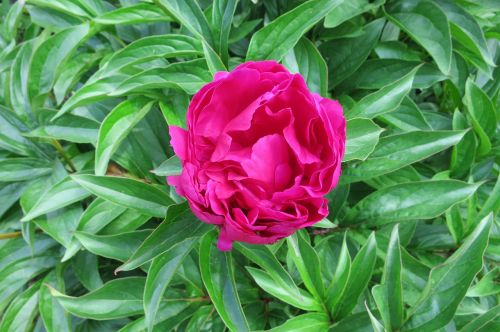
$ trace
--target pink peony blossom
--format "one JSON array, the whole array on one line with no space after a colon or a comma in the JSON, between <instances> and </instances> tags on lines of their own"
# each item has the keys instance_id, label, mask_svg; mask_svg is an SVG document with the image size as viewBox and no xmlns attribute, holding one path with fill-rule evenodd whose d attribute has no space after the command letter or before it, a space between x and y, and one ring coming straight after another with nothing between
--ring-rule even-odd
<instances>
[{"instance_id":1,"label":"pink peony blossom","mask_svg":"<svg viewBox=\"0 0 500 332\"><path fill-rule=\"evenodd\" d=\"M288 72L283 66L273 61L243 63L230 72L220 72L193 97L187 113L187 130L170 125L171 143L183 166L181 175L168 177L168 183L176 188L178 194L186 198L195 215L204 222L217 225L220 229L218 244L220 250L231 250L234 241L258 244L269 244L292 234L297 230L314 224L328 215L327 199L323 197L336 186L341 172L341 164L345 148L345 122L341 105L336 101L324 98L309 91L302 76Z\"/></svg>"}]
</instances>

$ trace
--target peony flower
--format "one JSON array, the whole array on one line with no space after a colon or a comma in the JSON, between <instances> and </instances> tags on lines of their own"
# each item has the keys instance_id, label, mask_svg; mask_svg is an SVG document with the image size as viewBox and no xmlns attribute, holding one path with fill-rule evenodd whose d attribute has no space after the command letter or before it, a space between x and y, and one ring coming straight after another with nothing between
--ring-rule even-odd
<instances>
[{"instance_id":1,"label":"peony flower","mask_svg":"<svg viewBox=\"0 0 500 332\"><path fill-rule=\"evenodd\" d=\"M258 244L270 244L292 234L297 230L314 224L328 215L327 201L324 197L338 183L345 146L345 122L341 105L336 101L324 98L309 91L302 76L288 72L285 67L273 61L243 63L230 72L218 72L211 83L206 84L193 98L187 111L187 130L170 125L171 143L183 166L181 175L168 177L168 183L176 188L178 194L185 197L194 213L203 222L217 225L220 229L218 244L220 250L231 250L234 241Z\"/></svg>"}]
</instances>

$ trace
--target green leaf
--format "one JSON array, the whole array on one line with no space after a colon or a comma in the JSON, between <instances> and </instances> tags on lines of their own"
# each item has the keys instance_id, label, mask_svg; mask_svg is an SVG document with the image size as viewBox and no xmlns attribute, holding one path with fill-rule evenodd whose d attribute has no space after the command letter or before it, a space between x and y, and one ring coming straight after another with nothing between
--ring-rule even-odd
<instances>
[{"instance_id":1,"label":"green leaf","mask_svg":"<svg viewBox=\"0 0 500 332\"><path fill-rule=\"evenodd\" d=\"M155 68L144 71L125 80L109 95L114 96L118 96L133 93L139 93L145 90L164 88L179 88L189 94L195 94L201 87L212 79L211 75L206 69L206 64L204 59L197 60L175 63L163 68Z\"/></svg>"},{"instance_id":2,"label":"green leaf","mask_svg":"<svg viewBox=\"0 0 500 332\"><path fill-rule=\"evenodd\" d=\"M404 331L436 330L442 328L452 320L456 310L466 293L468 287L477 273L481 269L482 263L482 258L488 242L489 233L493 218L491 214L481 221L470 236L463 243L458 250L443 263L432 269L428 282L418 302L411 310L408 320L403 327Z\"/></svg>"},{"instance_id":3,"label":"green leaf","mask_svg":"<svg viewBox=\"0 0 500 332\"><path fill-rule=\"evenodd\" d=\"M155 4L162 8L167 14L175 18L178 22L192 33L196 37L206 41L209 45L214 46L213 37L212 32L204 14L196 0L154 0Z\"/></svg>"},{"instance_id":4,"label":"green leaf","mask_svg":"<svg viewBox=\"0 0 500 332\"><path fill-rule=\"evenodd\" d=\"M368 119L359 118L357 119L352 119L347 121L346 126L346 149L343 161L344 162L356 159L363 160L367 158L373 151L379 140L379 137L383 130L372 121Z\"/></svg>"},{"instance_id":5,"label":"green leaf","mask_svg":"<svg viewBox=\"0 0 500 332\"><path fill-rule=\"evenodd\" d=\"M392 230L387 250L383 275L381 284L372 288L372 293L382 318L387 331L398 330L404 322L404 312L402 280L402 262L399 238L399 229L397 224Z\"/></svg>"},{"instance_id":6,"label":"green leaf","mask_svg":"<svg viewBox=\"0 0 500 332\"><path fill-rule=\"evenodd\" d=\"M500 285L497 281L500 274L500 268L497 266L485 275L483 277L481 280L467 290L466 297L481 297L493 295L500 293Z\"/></svg>"},{"instance_id":7,"label":"green leaf","mask_svg":"<svg viewBox=\"0 0 500 332\"><path fill-rule=\"evenodd\" d=\"M177 175L181 174L182 170L182 167L180 159L175 155L165 161L159 166L150 172L152 172L159 176L168 176Z\"/></svg>"},{"instance_id":8,"label":"green leaf","mask_svg":"<svg viewBox=\"0 0 500 332\"><path fill-rule=\"evenodd\" d=\"M281 325L268 330L270 332L322 332L328 330L329 322L328 316L324 314L320 313L308 313L300 315L291 318Z\"/></svg>"},{"instance_id":9,"label":"green leaf","mask_svg":"<svg viewBox=\"0 0 500 332\"><path fill-rule=\"evenodd\" d=\"M236 286L231 254L227 252L221 252L216 248L215 243L216 233L213 231L203 236L200 246L200 269L202 278L208 293L218 313L230 331L249 331L249 327L242 309Z\"/></svg>"},{"instance_id":10,"label":"green leaf","mask_svg":"<svg viewBox=\"0 0 500 332\"><path fill-rule=\"evenodd\" d=\"M98 198L93 201L83 213L78 221L78 225L75 231L80 232L85 232L93 234L97 233L100 230L110 223L117 217L125 211L124 207L116 205L100 198ZM77 239L72 238L63 258L62 261L66 261L74 255L82 247Z\"/></svg>"},{"instance_id":11,"label":"green leaf","mask_svg":"<svg viewBox=\"0 0 500 332\"><path fill-rule=\"evenodd\" d=\"M193 248L197 238L189 238L177 244L167 251L153 259L152 263L148 271L144 292L144 308L145 316L148 327L148 331L152 331L155 321L155 317L158 311L161 300L166 289L180 265L182 264L184 259Z\"/></svg>"},{"instance_id":12,"label":"green leaf","mask_svg":"<svg viewBox=\"0 0 500 332\"><path fill-rule=\"evenodd\" d=\"M486 64L492 66L494 63L489 52L483 32L474 17L467 11L460 7L460 5L450 0L438 0L436 3L446 15L450 22L451 33L453 37L465 47L478 56L481 57Z\"/></svg>"},{"instance_id":13,"label":"green leaf","mask_svg":"<svg viewBox=\"0 0 500 332\"><path fill-rule=\"evenodd\" d=\"M42 256L30 257L16 261L4 267L0 272L0 311L3 311L14 295L29 281L48 269L52 268L57 262L57 258L51 253L47 251L47 255Z\"/></svg>"},{"instance_id":14,"label":"green leaf","mask_svg":"<svg viewBox=\"0 0 500 332\"><path fill-rule=\"evenodd\" d=\"M143 182L127 178L104 176L82 175L72 175L71 177L74 181L93 194L99 197L121 206L138 210L144 214L159 217L164 217L168 207L174 203L172 199L163 191L156 187Z\"/></svg>"},{"instance_id":15,"label":"green leaf","mask_svg":"<svg viewBox=\"0 0 500 332\"><path fill-rule=\"evenodd\" d=\"M91 194L68 176L61 181L57 183L44 193L43 195L21 220L22 221L28 221L47 213L63 208L73 203L81 201Z\"/></svg>"},{"instance_id":16,"label":"green leaf","mask_svg":"<svg viewBox=\"0 0 500 332\"><path fill-rule=\"evenodd\" d=\"M95 73L89 81L92 82L108 77L128 67L156 59L180 57L193 57L202 54L202 44L197 40L188 36L173 34L149 36L135 41L131 43L122 49L114 53L101 67L96 74Z\"/></svg>"},{"instance_id":17,"label":"green leaf","mask_svg":"<svg viewBox=\"0 0 500 332\"><path fill-rule=\"evenodd\" d=\"M70 0L59 0L55 1L51 0L28 0L25 2L44 8L49 8L70 15L78 17L88 17L89 13L87 12L81 7L76 4Z\"/></svg>"},{"instance_id":18,"label":"green leaf","mask_svg":"<svg viewBox=\"0 0 500 332\"><path fill-rule=\"evenodd\" d=\"M214 0L212 7L212 31L214 36L215 44L215 48L221 56L222 63L227 64L229 59L228 48L228 42L233 20L233 17L239 0Z\"/></svg>"},{"instance_id":19,"label":"green leaf","mask_svg":"<svg viewBox=\"0 0 500 332\"><path fill-rule=\"evenodd\" d=\"M95 174L99 176L105 175L108 167L108 163L114 153L118 148L122 142L140 120L145 117L147 113L151 110L153 103L138 97L137 99L130 99L123 102L116 106L106 117L101 124L95 152Z\"/></svg>"},{"instance_id":20,"label":"green leaf","mask_svg":"<svg viewBox=\"0 0 500 332\"><path fill-rule=\"evenodd\" d=\"M65 310L74 315L80 317L99 320L116 319L143 313L143 301L142 299L146 278L142 277L128 277L109 281L100 288L96 290L79 297L74 297L65 295L54 289L50 288L51 293L59 302Z\"/></svg>"},{"instance_id":21,"label":"green leaf","mask_svg":"<svg viewBox=\"0 0 500 332\"><path fill-rule=\"evenodd\" d=\"M3 35L6 37L7 41L13 40L17 36L17 32L24 5L24 3L20 2L13 3L8 12L2 25L3 31Z\"/></svg>"},{"instance_id":22,"label":"green leaf","mask_svg":"<svg viewBox=\"0 0 500 332\"><path fill-rule=\"evenodd\" d=\"M34 178L41 177L48 174L52 171L52 165L45 160L30 158L10 158L6 159L0 160L0 182L13 182L31 180Z\"/></svg>"},{"instance_id":23,"label":"green leaf","mask_svg":"<svg viewBox=\"0 0 500 332\"><path fill-rule=\"evenodd\" d=\"M350 314L357 303L359 298L367 286L371 278L376 259L377 244L376 243L375 234L372 233L365 244L357 254L353 261L347 283L341 297L337 308L335 308L334 319L337 319L345 317Z\"/></svg>"},{"instance_id":24,"label":"green leaf","mask_svg":"<svg viewBox=\"0 0 500 332\"><path fill-rule=\"evenodd\" d=\"M33 50L33 42L27 42L22 45L13 62L10 68L10 80L9 85L10 105L16 114L23 119L27 119L31 114L31 107L28 92L28 80L30 77L29 70L30 72L30 62Z\"/></svg>"},{"instance_id":25,"label":"green leaf","mask_svg":"<svg viewBox=\"0 0 500 332\"><path fill-rule=\"evenodd\" d=\"M351 267L351 258L348 250L346 240L346 236L344 238L342 246L337 263L337 265L330 285L327 290L326 295L327 293L326 304L328 309L332 315L336 313L338 308L340 304L340 301L346 289L347 284L350 277Z\"/></svg>"},{"instance_id":26,"label":"green leaf","mask_svg":"<svg viewBox=\"0 0 500 332\"><path fill-rule=\"evenodd\" d=\"M221 59L211 46L204 42L203 43L203 49L206 62L209 70L212 75L220 71L227 71L227 69Z\"/></svg>"},{"instance_id":27,"label":"green leaf","mask_svg":"<svg viewBox=\"0 0 500 332\"><path fill-rule=\"evenodd\" d=\"M374 151L367 160L354 167L347 168L341 179L342 183L348 183L362 181L394 171L419 161L450 147L456 144L463 138L465 131L415 131L406 133L382 137Z\"/></svg>"},{"instance_id":28,"label":"green leaf","mask_svg":"<svg viewBox=\"0 0 500 332\"><path fill-rule=\"evenodd\" d=\"M377 0L373 1L365 0L351 0L342 2L338 7L328 13L325 18L324 25L327 28L333 28L354 17L365 12L373 10L377 8L385 2L385 0Z\"/></svg>"},{"instance_id":29,"label":"green leaf","mask_svg":"<svg viewBox=\"0 0 500 332\"><path fill-rule=\"evenodd\" d=\"M363 31L361 35L351 38L342 38L330 41L322 44L319 49L325 58L329 69L329 86L334 87L343 81L356 71L363 63L367 58L377 42L385 22L383 19L378 19L369 23L363 27Z\"/></svg>"},{"instance_id":30,"label":"green leaf","mask_svg":"<svg viewBox=\"0 0 500 332\"><path fill-rule=\"evenodd\" d=\"M147 3L140 3L134 5L120 8L103 14L95 18L94 21L99 24L108 25L133 24L162 22L171 21L172 19L168 16L158 7Z\"/></svg>"},{"instance_id":31,"label":"green leaf","mask_svg":"<svg viewBox=\"0 0 500 332\"><path fill-rule=\"evenodd\" d=\"M388 18L403 30L413 39L423 47L433 58L441 71L446 75L450 72L451 64L452 49L450 28L446 14L437 5L430 1L422 1L408 11L400 12L389 12Z\"/></svg>"},{"instance_id":32,"label":"green leaf","mask_svg":"<svg viewBox=\"0 0 500 332\"><path fill-rule=\"evenodd\" d=\"M473 131L468 131L464 136L460 142L453 147L450 166L451 175L458 178L463 178L468 174L474 161L476 153L477 141ZM453 130L467 129L468 125L464 116L456 109L453 116Z\"/></svg>"},{"instance_id":33,"label":"green leaf","mask_svg":"<svg viewBox=\"0 0 500 332\"><path fill-rule=\"evenodd\" d=\"M96 255L113 259L123 262L130 258L134 252L138 249L142 242L151 234L151 230L145 229L147 230L141 230L111 235L98 235L76 231L75 236L84 248Z\"/></svg>"},{"instance_id":34,"label":"green leaf","mask_svg":"<svg viewBox=\"0 0 500 332\"><path fill-rule=\"evenodd\" d=\"M320 262L317 253L307 240L305 240L300 234L296 233L287 238L288 245L290 254L295 264L306 287L314 296L319 302L324 296L324 291L325 293L323 282L321 276Z\"/></svg>"},{"instance_id":35,"label":"green leaf","mask_svg":"<svg viewBox=\"0 0 500 332\"><path fill-rule=\"evenodd\" d=\"M49 288L43 285L49 285L54 288L60 289L64 289L64 280L60 274L62 269L58 268L50 272L43 280L39 293L40 300L38 305L41 318L42 318L45 329L49 332L67 332L71 331L71 320L69 316L60 305L55 298L52 297L49 291Z\"/></svg>"},{"instance_id":36,"label":"green leaf","mask_svg":"<svg viewBox=\"0 0 500 332\"><path fill-rule=\"evenodd\" d=\"M300 38L329 12L334 8L341 4L342 0L310 0L282 15L252 35L246 58L247 61L273 59L279 61L293 48Z\"/></svg>"},{"instance_id":37,"label":"green leaf","mask_svg":"<svg viewBox=\"0 0 500 332\"><path fill-rule=\"evenodd\" d=\"M89 252L82 250L76 254L73 260L72 258L71 265L73 270L79 282L87 289L92 291L103 286L103 282L99 273L98 266L98 257Z\"/></svg>"},{"instance_id":38,"label":"green leaf","mask_svg":"<svg viewBox=\"0 0 500 332\"><path fill-rule=\"evenodd\" d=\"M318 311L320 307L318 303L313 299L311 295L297 287L297 286L289 274L283 267L268 247L260 245L252 245L240 243L235 243L235 248L239 251L254 263L263 268L265 271L247 267L247 269L256 281L264 290L283 301L303 310L314 311Z\"/></svg>"},{"instance_id":39,"label":"green leaf","mask_svg":"<svg viewBox=\"0 0 500 332\"><path fill-rule=\"evenodd\" d=\"M491 150L491 143L490 138L494 134L497 122L495 110L491 101L486 93L473 82L469 79L466 83L466 92L464 98L464 103L467 107L468 113L470 116L474 130L479 137L479 144L478 151L479 155L485 155Z\"/></svg>"},{"instance_id":40,"label":"green leaf","mask_svg":"<svg viewBox=\"0 0 500 332\"><path fill-rule=\"evenodd\" d=\"M54 111L42 109L37 111L38 115L44 118L42 125L29 132L24 134L24 136L29 137L45 138L50 139L64 140L77 143L87 143L96 144L99 127L99 123L93 120L84 117L68 114L66 114L52 121L49 120L58 114Z\"/></svg>"},{"instance_id":41,"label":"green leaf","mask_svg":"<svg viewBox=\"0 0 500 332\"><path fill-rule=\"evenodd\" d=\"M346 113L346 117L350 119L358 117L361 118L373 118L395 110L399 107L404 98L410 90L416 73L419 67L417 67L403 77L392 83L385 86L381 89L373 93L366 96L356 103L355 106Z\"/></svg>"},{"instance_id":42,"label":"green leaf","mask_svg":"<svg viewBox=\"0 0 500 332\"><path fill-rule=\"evenodd\" d=\"M445 212L450 207L466 199L474 193L481 184L468 184L464 182L453 180L435 180L431 181L413 182L399 184L381 189L367 196L358 203L348 214L346 220L350 224L365 223L365 225L382 225L388 223L408 220L429 219L434 218Z\"/></svg>"},{"instance_id":43,"label":"green leaf","mask_svg":"<svg viewBox=\"0 0 500 332\"><path fill-rule=\"evenodd\" d=\"M327 97L328 89L328 68L325 61L314 44L307 38L303 37L298 42L293 49L292 49L283 57L283 64L293 73L300 73L304 78L310 90L323 96L323 97Z\"/></svg>"},{"instance_id":44,"label":"green leaf","mask_svg":"<svg viewBox=\"0 0 500 332\"><path fill-rule=\"evenodd\" d=\"M368 306L366 302L365 303L365 307L370 318L373 330L376 332L385 332L384 326L380 323L378 319L373 315Z\"/></svg>"},{"instance_id":45,"label":"green leaf","mask_svg":"<svg viewBox=\"0 0 500 332\"><path fill-rule=\"evenodd\" d=\"M89 24L84 24L77 26L68 28L56 34L45 41L35 50L29 71L28 91L31 101L38 96L43 95L49 92L54 84L56 72L64 63L76 50L81 43L92 34Z\"/></svg>"},{"instance_id":46,"label":"green leaf","mask_svg":"<svg viewBox=\"0 0 500 332\"><path fill-rule=\"evenodd\" d=\"M479 316L464 326L459 332L484 332L493 331L497 329L499 325L500 309L500 305L497 305L488 311Z\"/></svg>"},{"instance_id":47,"label":"green leaf","mask_svg":"<svg viewBox=\"0 0 500 332\"><path fill-rule=\"evenodd\" d=\"M421 111L412 99L407 96L403 100L401 104L397 110L393 112L384 114L384 115L378 117L380 120L404 131L425 130L430 130L432 129ZM456 130L461 129L467 129L465 128L452 128Z\"/></svg>"},{"instance_id":48,"label":"green leaf","mask_svg":"<svg viewBox=\"0 0 500 332\"><path fill-rule=\"evenodd\" d=\"M185 204L173 205L168 208L165 220L154 231L141 245L134 253L131 258L116 270L119 271L126 271L134 269L153 259L163 253L176 244L190 237L199 237L208 231L210 227L197 219L190 211L188 205L184 203Z\"/></svg>"},{"instance_id":49,"label":"green leaf","mask_svg":"<svg viewBox=\"0 0 500 332\"><path fill-rule=\"evenodd\" d=\"M38 308L40 281L35 283L29 288L14 299L4 313L0 324L0 331L14 331L18 332L30 331L32 327L33 321L37 314Z\"/></svg>"}]
</instances>

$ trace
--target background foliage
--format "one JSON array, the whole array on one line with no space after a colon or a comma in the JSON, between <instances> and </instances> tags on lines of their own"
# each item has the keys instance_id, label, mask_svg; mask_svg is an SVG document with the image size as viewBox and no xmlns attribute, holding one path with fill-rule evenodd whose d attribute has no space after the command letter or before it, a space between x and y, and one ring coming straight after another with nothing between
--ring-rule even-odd
<instances>
[{"instance_id":1,"label":"background foliage","mask_svg":"<svg viewBox=\"0 0 500 332\"><path fill-rule=\"evenodd\" d=\"M344 0L211 0L104 1L100 0L30 0L14 2L3 0L0 9L0 331L154 331L242 331L255 330L290 331L500 331L499 283L500 233L498 218L500 191L499 174L500 2L493 0ZM165 183L165 176L180 171L169 143L167 124L185 125L185 111L191 96L218 71L232 68L245 60L276 59L305 77L311 90L341 100L348 120L348 140L341 184L330 195L330 219L269 247L238 244L231 253L220 253L214 246L215 230L195 219L186 205Z\"/></svg>"}]
</instances>

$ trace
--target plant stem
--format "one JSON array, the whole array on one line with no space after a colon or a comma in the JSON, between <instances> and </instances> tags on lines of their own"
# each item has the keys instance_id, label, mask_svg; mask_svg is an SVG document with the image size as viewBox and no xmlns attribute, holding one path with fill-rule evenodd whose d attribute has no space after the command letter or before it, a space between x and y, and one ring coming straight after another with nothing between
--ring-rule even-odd
<instances>
[{"instance_id":1,"label":"plant stem","mask_svg":"<svg viewBox=\"0 0 500 332\"><path fill-rule=\"evenodd\" d=\"M4 240L8 239L17 238L22 236L22 232L18 231L16 232L0 234L0 240Z\"/></svg>"},{"instance_id":2,"label":"plant stem","mask_svg":"<svg viewBox=\"0 0 500 332\"><path fill-rule=\"evenodd\" d=\"M75 165L74 165L69 157L64 150L64 149L58 140L54 139L53 138L52 143L53 145L64 160L68 167L70 168L71 172L75 172L77 171Z\"/></svg>"}]
</instances>

